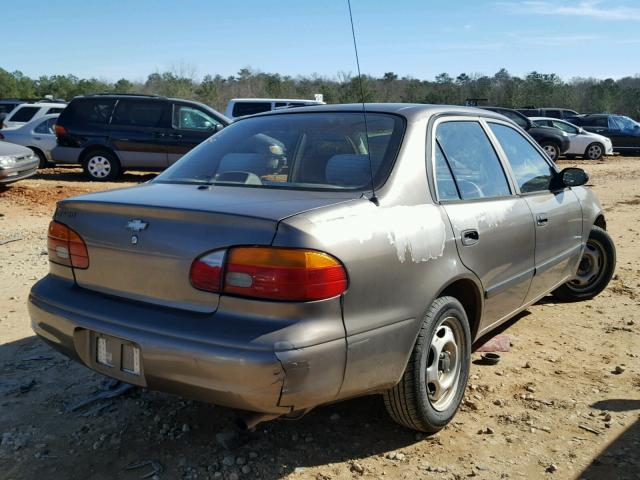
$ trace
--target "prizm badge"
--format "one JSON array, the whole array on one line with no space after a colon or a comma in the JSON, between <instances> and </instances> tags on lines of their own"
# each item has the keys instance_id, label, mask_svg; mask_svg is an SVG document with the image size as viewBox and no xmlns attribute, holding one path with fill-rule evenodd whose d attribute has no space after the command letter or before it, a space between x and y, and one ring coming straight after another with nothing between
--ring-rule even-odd
<instances>
[{"instance_id":1,"label":"prizm badge","mask_svg":"<svg viewBox=\"0 0 640 480\"><path fill-rule=\"evenodd\" d=\"M134 220L130 220L127 224L127 229L131 231L138 232L142 231L146 229L148 225L148 223L138 219L132 219Z\"/></svg>"}]
</instances>

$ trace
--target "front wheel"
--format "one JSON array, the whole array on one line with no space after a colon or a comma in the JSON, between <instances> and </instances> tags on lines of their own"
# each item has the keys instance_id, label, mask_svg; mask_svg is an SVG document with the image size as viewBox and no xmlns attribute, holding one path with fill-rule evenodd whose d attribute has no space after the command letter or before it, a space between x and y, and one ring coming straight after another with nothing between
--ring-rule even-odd
<instances>
[{"instance_id":1,"label":"front wheel","mask_svg":"<svg viewBox=\"0 0 640 480\"><path fill-rule=\"evenodd\" d=\"M554 143L552 142L542 142L541 146L550 159L555 162L559 157L560 155L560 150L558 146Z\"/></svg>"},{"instance_id":2,"label":"front wheel","mask_svg":"<svg viewBox=\"0 0 640 480\"><path fill-rule=\"evenodd\" d=\"M591 143L586 149L584 155L584 159L593 160L598 160L602 158L604 154L604 148L601 144L597 143Z\"/></svg>"},{"instance_id":3,"label":"front wheel","mask_svg":"<svg viewBox=\"0 0 640 480\"><path fill-rule=\"evenodd\" d=\"M578 301L591 299L604 290L613 276L616 262L616 253L615 246L611 238L605 230L597 226L593 226L577 271L574 278L554 291L553 295L566 301Z\"/></svg>"},{"instance_id":4,"label":"front wheel","mask_svg":"<svg viewBox=\"0 0 640 480\"><path fill-rule=\"evenodd\" d=\"M470 368L471 350L471 335L466 313L459 301L453 297L445 296L434 301L424 319L410 358L404 373L399 383L391 389L384 393L384 400L387 411L394 421L409 428L430 433L438 432L449 423L457 411L464 395Z\"/></svg>"}]
</instances>

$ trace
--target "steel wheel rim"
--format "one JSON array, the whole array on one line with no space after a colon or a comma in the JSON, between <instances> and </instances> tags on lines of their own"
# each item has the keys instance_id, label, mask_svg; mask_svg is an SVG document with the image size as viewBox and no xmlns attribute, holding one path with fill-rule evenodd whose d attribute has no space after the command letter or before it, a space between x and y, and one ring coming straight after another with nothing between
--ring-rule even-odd
<instances>
[{"instance_id":1,"label":"steel wheel rim","mask_svg":"<svg viewBox=\"0 0 640 480\"><path fill-rule=\"evenodd\" d=\"M556 156L556 148L550 145L545 145L543 148L544 150L550 158L551 160L555 160Z\"/></svg>"},{"instance_id":2,"label":"steel wheel rim","mask_svg":"<svg viewBox=\"0 0 640 480\"><path fill-rule=\"evenodd\" d=\"M111 163L106 157L99 155L89 158L87 164L87 168L89 172L93 177L100 178L104 178L110 174L111 168Z\"/></svg>"},{"instance_id":3,"label":"steel wheel rim","mask_svg":"<svg viewBox=\"0 0 640 480\"><path fill-rule=\"evenodd\" d=\"M588 157L591 159L595 159L593 160L600 158L602 155L602 148L598 145L591 145L588 149Z\"/></svg>"},{"instance_id":4,"label":"steel wheel rim","mask_svg":"<svg viewBox=\"0 0 640 480\"><path fill-rule=\"evenodd\" d=\"M459 381L462 363L463 332L459 320L452 316L447 316L436 327L430 345L425 376L425 384L429 401L434 409L438 411L443 411L450 407L455 398Z\"/></svg>"},{"instance_id":5,"label":"steel wheel rim","mask_svg":"<svg viewBox=\"0 0 640 480\"><path fill-rule=\"evenodd\" d=\"M582 291L587 290L601 278L605 271L608 261L603 245L599 242L591 239L588 240L575 277L567 284L570 288L576 291Z\"/></svg>"}]
</instances>

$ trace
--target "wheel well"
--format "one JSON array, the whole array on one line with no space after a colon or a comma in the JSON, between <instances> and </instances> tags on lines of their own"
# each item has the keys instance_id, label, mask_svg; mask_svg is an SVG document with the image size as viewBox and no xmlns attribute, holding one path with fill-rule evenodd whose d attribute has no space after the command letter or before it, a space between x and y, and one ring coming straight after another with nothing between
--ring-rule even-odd
<instances>
[{"instance_id":1,"label":"wheel well","mask_svg":"<svg viewBox=\"0 0 640 480\"><path fill-rule=\"evenodd\" d=\"M28 146L28 148L37 153L39 153L38 152L44 156L44 152L39 148L34 146Z\"/></svg>"},{"instance_id":2,"label":"wheel well","mask_svg":"<svg viewBox=\"0 0 640 480\"><path fill-rule=\"evenodd\" d=\"M599 227L603 229L604 230L606 230L606 221L604 217L605 216L601 214L595 219L594 224L594 225Z\"/></svg>"},{"instance_id":3,"label":"wheel well","mask_svg":"<svg viewBox=\"0 0 640 480\"><path fill-rule=\"evenodd\" d=\"M109 153L114 156L114 157L119 164L121 164L120 160L117 154L110 148L105 146L99 145L96 145L85 148L80 156L80 163L83 163L89 154L98 151L104 151Z\"/></svg>"},{"instance_id":4,"label":"wheel well","mask_svg":"<svg viewBox=\"0 0 640 480\"><path fill-rule=\"evenodd\" d=\"M481 300L480 293L474 282L468 279L459 279L446 287L440 294L440 296L451 296L455 298L461 303L464 308L470 323L472 338L475 338L480 324L481 310Z\"/></svg>"}]
</instances>

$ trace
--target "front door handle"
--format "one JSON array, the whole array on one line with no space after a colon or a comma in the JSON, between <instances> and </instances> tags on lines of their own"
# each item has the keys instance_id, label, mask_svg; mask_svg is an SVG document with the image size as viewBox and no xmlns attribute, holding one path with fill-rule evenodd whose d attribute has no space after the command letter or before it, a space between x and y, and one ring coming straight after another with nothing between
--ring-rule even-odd
<instances>
[{"instance_id":1,"label":"front door handle","mask_svg":"<svg viewBox=\"0 0 640 480\"><path fill-rule=\"evenodd\" d=\"M538 226L545 226L548 222L548 218L546 214L544 213L540 214L539 213L536 217L536 222Z\"/></svg>"},{"instance_id":2,"label":"front door handle","mask_svg":"<svg viewBox=\"0 0 640 480\"><path fill-rule=\"evenodd\" d=\"M470 246L476 244L479 240L479 233L478 231L474 229L469 229L471 230L466 230L462 232L461 237L462 244L466 246Z\"/></svg>"}]
</instances>

